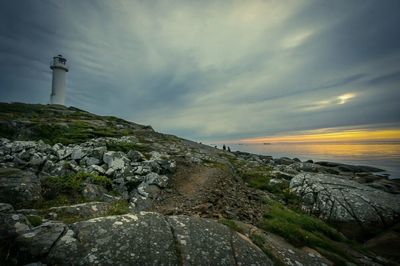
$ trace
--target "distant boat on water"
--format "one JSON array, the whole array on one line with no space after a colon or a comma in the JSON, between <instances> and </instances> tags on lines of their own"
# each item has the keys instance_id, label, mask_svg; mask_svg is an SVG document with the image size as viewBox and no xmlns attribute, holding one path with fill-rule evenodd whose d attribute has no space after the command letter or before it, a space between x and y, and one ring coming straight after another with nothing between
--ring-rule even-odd
<instances>
[{"instance_id":1,"label":"distant boat on water","mask_svg":"<svg viewBox=\"0 0 400 266\"><path fill-rule=\"evenodd\" d=\"M263 143L263 145L271 145L273 143Z\"/></svg>"}]
</instances>

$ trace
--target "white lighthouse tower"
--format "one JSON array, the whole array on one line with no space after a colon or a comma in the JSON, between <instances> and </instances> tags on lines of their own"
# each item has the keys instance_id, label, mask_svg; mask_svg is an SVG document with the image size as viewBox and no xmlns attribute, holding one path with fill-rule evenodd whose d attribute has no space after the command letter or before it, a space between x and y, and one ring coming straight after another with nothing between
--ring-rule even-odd
<instances>
[{"instance_id":1,"label":"white lighthouse tower","mask_svg":"<svg viewBox=\"0 0 400 266\"><path fill-rule=\"evenodd\" d=\"M53 70L52 83L52 90L50 98L50 104L57 104L64 105L65 97L66 78L66 74L69 70L67 65L66 64L66 59L61 56L63 55L59 55L54 57L53 56L53 60L51 63L49 68Z\"/></svg>"}]
</instances>

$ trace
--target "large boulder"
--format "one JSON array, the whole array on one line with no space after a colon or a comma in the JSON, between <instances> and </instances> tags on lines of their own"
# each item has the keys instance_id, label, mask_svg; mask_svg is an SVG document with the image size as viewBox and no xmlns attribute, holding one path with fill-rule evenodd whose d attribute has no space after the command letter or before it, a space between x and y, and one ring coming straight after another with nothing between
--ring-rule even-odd
<instances>
[{"instance_id":1,"label":"large boulder","mask_svg":"<svg viewBox=\"0 0 400 266\"><path fill-rule=\"evenodd\" d=\"M302 198L302 205L305 210L322 218L336 223L345 224L356 224L361 228L365 229L370 225L385 227L396 221L400 216L400 195L391 194L348 179L337 175L325 174L300 173L291 180L290 185L291 190Z\"/></svg>"},{"instance_id":2,"label":"large boulder","mask_svg":"<svg viewBox=\"0 0 400 266\"><path fill-rule=\"evenodd\" d=\"M232 231L225 226L210 220L180 216L168 218L156 213L148 213L142 212L138 214L130 214L118 216L111 216L98 218L73 224L67 232L55 243L48 256L46 262L50 264L68 265L156 265L272 265L271 261L261 250Z\"/></svg>"},{"instance_id":3,"label":"large boulder","mask_svg":"<svg viewBox=\"0 0 400 266\"><path fill-rule=\"evenodd\" d=\"M18 169L12 168L0 168L0 202L11 203L16 207L23 207L32 205L36 201L41 199L41 187L39 178L33 173L29 171L23 171Z\"/></svg>"}]
</instances>

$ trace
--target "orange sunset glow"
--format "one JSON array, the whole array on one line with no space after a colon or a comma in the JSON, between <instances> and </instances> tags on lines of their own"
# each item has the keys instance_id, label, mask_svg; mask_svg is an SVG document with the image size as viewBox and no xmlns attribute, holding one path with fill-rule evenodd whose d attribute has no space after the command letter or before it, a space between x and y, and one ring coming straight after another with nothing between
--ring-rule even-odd
<instances>
[{"instance_id":1,"label":"orange sunset glow","mask_svg":"<svg viewBox=\"0 0 400 266\"><path fill-rule=\"evenodd\" d=\"M241 143L267 143L288 142L292 143L305 142L351 142L374 141L400 141L400 129L379 129L375 130L367 129L359 129L355 130L345 130L333 132L319 132L323 130L310 131L299 134L277 136L249 138L240 140Z\"/></svg>"}]
</instances>

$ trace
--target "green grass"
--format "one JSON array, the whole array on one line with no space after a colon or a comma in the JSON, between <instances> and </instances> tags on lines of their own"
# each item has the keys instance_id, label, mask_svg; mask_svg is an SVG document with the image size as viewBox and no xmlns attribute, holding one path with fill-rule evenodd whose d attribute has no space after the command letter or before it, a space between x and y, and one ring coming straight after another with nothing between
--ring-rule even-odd
<instances>
[{"instance_id":1,"label":"green grass","mask_svg":"<svg viewBox=\"0 0 400 266\"><path fill-rule=\"evenodd\" d=\"M278 234L297 247L308 246L312 248L318 248L329 251L347 258L346 253L337 242L344 242L348 243L347 239L335 229L318 219L309 215L297 212L288 208L277 202L269 202L268 210L264 215L264 217L258 226L265 230Z\"/></svg>"}]
</instances>

